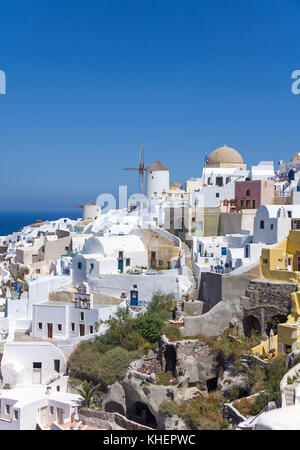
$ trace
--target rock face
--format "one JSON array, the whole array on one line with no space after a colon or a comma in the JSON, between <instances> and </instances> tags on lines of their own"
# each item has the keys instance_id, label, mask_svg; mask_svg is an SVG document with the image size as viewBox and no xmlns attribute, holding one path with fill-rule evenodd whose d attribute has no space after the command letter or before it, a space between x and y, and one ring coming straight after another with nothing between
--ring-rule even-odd
<instances>
[{"instance_id":1,"label":"rock face","mask_svg":"<svg viewBox=\"0 0 300 450\"><path fill-rule=\"evenodd\" d=\"M102 406L105 411L108 412L117 412L120 414L125 415L126 408L125 399L125 394L124 390L122 386L119 382L115 383L109 387L108 392L102 402Z\"/></svg>"},{"instance_id":2,"label":"rock face","mask_svg":"<svg viewBox=\"0 0 300 450\"><path fill-rule=\"evenodd\" d=\"M160 414L159 407L163 401L170 401L179 402L186 401L199 395L201 390L208 390L213 379L215 389L217 387L218 365L216 357L207 344L198 340L187 340L172 342L162 335L158 352L149 351L147 355L131 364L125 377L119 382L110 387L103 401L103 406L106 412L117 412L125 415L129 419L144 424L153 428L164 429L187 429L184 421L177 417L167 417ZM175 383L168 386L156 384L157 379L155 372L172 372Z\"/></svg>"},{"instance_id":3,"label":"rock face","mask_svg":"<svg viewBox=\"0 0 300 450\"><path fill-rule=\"evenodd\" d=\"M208 380L216 378L218 374L216 355L211 350L207 343L202 342L198 340L186 340L171 342L164 336L161 337L160 349L163 371L171 371L175 377L185 377L188 384L198 383L203 389L206 389Z\"/></svg>"}]
</instances>

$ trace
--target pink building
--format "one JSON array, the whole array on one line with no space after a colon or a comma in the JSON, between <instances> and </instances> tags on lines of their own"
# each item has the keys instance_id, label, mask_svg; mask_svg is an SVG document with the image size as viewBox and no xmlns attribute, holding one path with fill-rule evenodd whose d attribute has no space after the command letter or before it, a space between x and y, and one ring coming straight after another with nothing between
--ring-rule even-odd
<instances>
[{"instance_id":1,"label":"pink building","mask_svg":"<svg viewBox=\"0 0 300 450\"><path fill-rule=\"evenodd\" d=\"M267 205L274 204L274 182L269 180L250 180L248 181L243 181L235 182L235 196L236 206L237 210L244 209L256 209L263 205Z\"/></svg>"}]
</instances>

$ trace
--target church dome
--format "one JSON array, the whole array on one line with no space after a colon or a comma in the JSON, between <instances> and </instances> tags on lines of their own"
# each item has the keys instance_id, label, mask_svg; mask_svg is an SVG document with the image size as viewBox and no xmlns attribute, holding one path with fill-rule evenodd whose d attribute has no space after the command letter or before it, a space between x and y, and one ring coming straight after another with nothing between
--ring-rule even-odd
<instances>
[{"instance_id":1,"label":"church dome","mask_svg":"<svg viewBox=\"0 0 300 450\"><path fill-rule=\"evenodd\" d=\"M243 158L242 157L239 152L232 148L227 146L228 145L223 145L225 146L215 149L208 157L208 163L211 164L231 164L229 163L238 164L244 164Z\"/></svg>"}]
</instances>

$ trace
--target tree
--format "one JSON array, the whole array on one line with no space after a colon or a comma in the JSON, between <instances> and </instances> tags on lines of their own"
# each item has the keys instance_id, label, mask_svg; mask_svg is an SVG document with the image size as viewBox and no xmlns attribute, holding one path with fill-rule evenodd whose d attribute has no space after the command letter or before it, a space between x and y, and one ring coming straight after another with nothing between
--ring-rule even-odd
<instances>
[{"instance_id":1,"label":"tree","mask_svg":"<svg viewBox=\"0 0 300 450\"><path fill-rule=\"evenodd\" d=\"M82 389L78 389L78 393L84 398L85 403L85 407L88 407L88 409L91 405L91 401L95 392L100 388L100 384L97 384L97 385L93 387L91 382L86 381L88 380L84 380L82 385Z\"/></svg>"}]
</instances>

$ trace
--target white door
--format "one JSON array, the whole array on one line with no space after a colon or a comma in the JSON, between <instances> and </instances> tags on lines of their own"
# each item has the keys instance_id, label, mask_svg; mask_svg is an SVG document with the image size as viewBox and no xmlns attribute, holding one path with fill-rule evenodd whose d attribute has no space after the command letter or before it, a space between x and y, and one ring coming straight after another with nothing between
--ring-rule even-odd
<instances>
[{"instance_id":1,"label":"white door","mask_svg":"<svg viewBox=\"0 0 300 450\"><path fill-rule=\"evenodd\" d=\"M57 408L57 422L58 424L62 424L63 422L63 412L64 412L62 408Z\"/></svg>"},{"instance_id":2,"label":"white door","mask_svg":"<svg viewBox=\"0 0 300 450\"><path fill-rule=\"evenodd\" d=\"M33 384L41 384L41 369L33 369Z\"/></svg>"}]
</instances>

